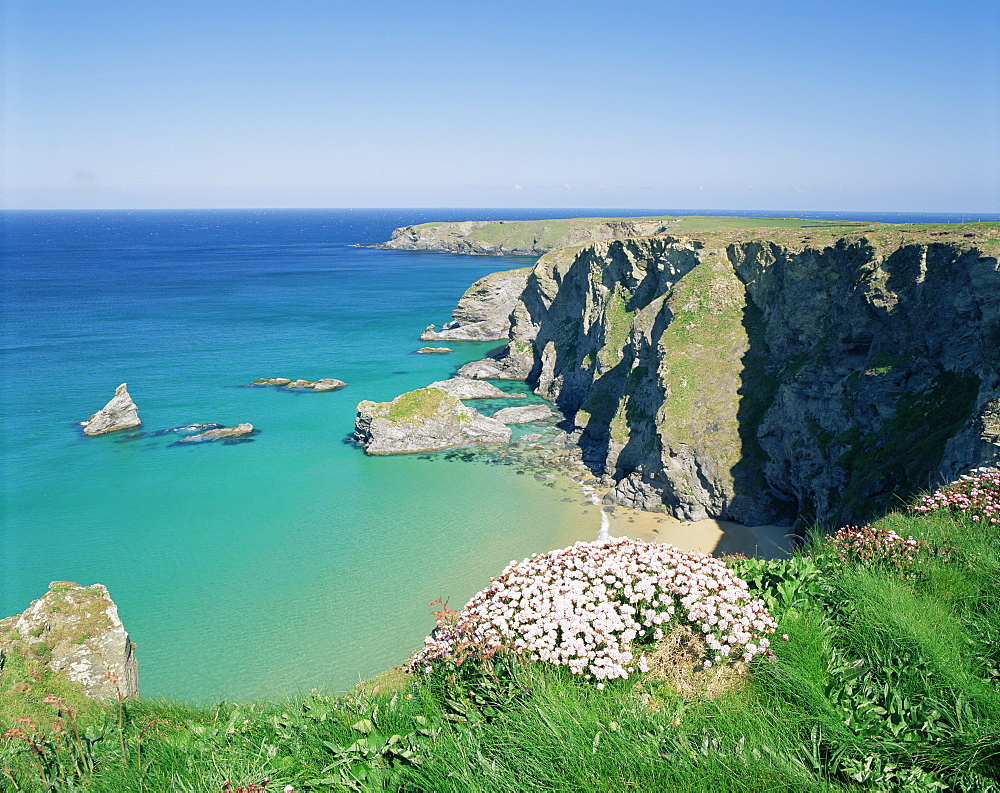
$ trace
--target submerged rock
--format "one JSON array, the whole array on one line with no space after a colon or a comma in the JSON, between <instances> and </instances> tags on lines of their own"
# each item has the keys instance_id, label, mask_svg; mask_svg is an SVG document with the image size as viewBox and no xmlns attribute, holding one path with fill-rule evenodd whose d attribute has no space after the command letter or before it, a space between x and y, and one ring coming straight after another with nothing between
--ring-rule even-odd
<instances>
[{"instance_id":1,"label":"submerged rock","mask_svg":"<svg viewBox=\"0 0 1000 793\"><path fill-rule=\"evenodd\" d=\"M255 430L251 423L241 423L233 427L228 428L224 427L210 430L183 438L178 441L182 443L189 442L200 442L225 438L242 436L250 434Z\"/></svg>"},{"instance_id":2,"label":"submerged rock","mask_svg":"<svg viewBox=\"0 0 1000 793\"><path fill-rule=\"evenodd\" d=\"M432 347L426 346L421 348L416 351L417 353L426 354L440 354L453 352L452 348L442 347Z\"/></svg>"},{"instance_id":3,"label":"submerged rock","mask_svg":"<svg viewBox=\"0 0 1000 793\"><path fill-rule=\"evenodd\" d=\"M284 386L292 382L290 378L260 378L248 384L248 385L253 386L263 385L272 386Z\"/></svg>"},{"instance_id":4,"label":"submerged rock","mask_svg":"<svg viewBox=\"0 0 1000 793\"><path fill-rule=\"evenodd\" d=\"M338 389L347 385L347 383L335 378L321 378L315 381L310 381L303 379L298 379L292 380L288 378L261 378L248 384L251 386L261 386L259 385L282 387L288 389L310 389L314 391L326 391Z\"/></svg>"},{"instance_id":5,"label":"submerged rock","mask_svg":"<svg viewBox=\"0 0 1000 793\"><path fill-rule=\"evenodd\" d=\"M378 403L366 400L358 404L354 438L364 445L368 454L400 454L424 452L470 445L508 443L512 431L503 424L463 404L458 397L439 387L426 387L402 394L391 401Z\"/></svg>"},{"instance_id":6,"label":"submerged rock","mask_svg":"<svg viewBox=\"0 0 1000 793\"><path fill-rule=\"evenodd\" d=\"M98 584L86 587L70 582L56 581L49 584L49 591L21 614L0 620L0 654L23 653L65 675L72 682L80 685L87 696L96 699L113 699L138 696L138 666L132 643L118 616L117 609L105 586Z\"/></svg>"},{"instance_id":7,"label":"submerged rock","mask_svg":"<svg viewBox=\"0 0 1000 793\"><path fill-rule=\"evenodd\" d=\"M503 408L495 413L491 417L505 424L515 424L526 423L548 419L553 416L553 412L548 405L542 404L529 405Z\"/></svg>"},{"instance_id":8,"label":"submerged rock","mask_svg":"<svg viewBox=\"0 0 1000 793\"><path fill-rule=\"evenodd\" d=\"M137 411L137 407L131 398L127 390L126 383L117 386L114 397L99 411L91 416L84 424L83 431L85 435L92 436L112 432L137 426L141 424Z\"/></svg>"}]
</instances>

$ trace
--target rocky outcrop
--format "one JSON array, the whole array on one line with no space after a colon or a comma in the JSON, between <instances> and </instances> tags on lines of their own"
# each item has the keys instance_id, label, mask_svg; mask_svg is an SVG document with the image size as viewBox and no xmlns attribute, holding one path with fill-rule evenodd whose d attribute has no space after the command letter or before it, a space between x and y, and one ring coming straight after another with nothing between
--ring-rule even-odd
<instances>
[{"instance_id":1,"label":"rocky outcrop","mask_svg":"<svg viewBox=\"0 0 1000 793\"><path fill-rule=\"evenodd\" d=\"M128 392L126 384L122 383L117 387L114 397L99 411L91 416L87 421L82 423L84 435L92 436L130 428L141 425L136 406Z\"/></svg>"},{"instance_id":2,"label":"rocky outcrop","mask_svg":"<svg viewBox=\"0 0 1000 793\"><path fill-rule=\"evenodd\" d=\"M834 229L710 231L686 238L671 236L601 242L579 250L554 251L539 259L511 316L510 342L497 359L465 365L460 374L479 377L522 376L572 420L586 464L612 488L609 501L650 509L663 507L682 519L727 518L754 525L776 522L847 522L894 507L907 493L1000 459L1000 247L996 225L864 227L844 234Z\"/></svg>"},{"instance_id":3,"label":"rocky outcrop","mask_svg":"<svg viewBox=\"0 0 1000 793\"><path fill-rule=\"evenodd\" d=\"M459 376L442 381L431 383L428 387L439 388L460 399L497 398L522 398L526 395L509 393L491 384L465 377Z\"/></svg>"},{"instance_id":4,"label":"rocky outcrop","mask_svg":"<svg viewBox=\"0 0 1000 793\"><path fill-rule=\"evenodd\" d=\"M434 347L426 346L417 350L416 352L422 354L444 354L453 352L452 348L444 347Z\"/></svg>"},{"instance_id":5,"label":"rocky outcrop","mask_svg":"<svg viewBox=\"0 0 1000 793\"><path fill-rule=\"evenodd\" d=\"M490 274L476 281L462 296L452 314L453 319L439 331L435 331L434 326L429 326L420 337L424 341L453 340L487 341L507 339L510 329L510 316L526 284L530 268L522 268Z\"/></svg>"},{"instance_id":6,"label":"rocky outcrop","mask_svg":"<svg viewBox=\"0 0 1000 793\"><path fill-rule=\"evenodd\" d=\"M104 586L99 584L83 587L71 582L54 581L50 584L48 592L19 615L0 620L0 654L20 653L63 674L72 682L80 685L87 696L96 699L113 699L139 696L138 669L134 645L119 619L116 607Z\"/></svg>"},{"instance_id":7,"label":"rocky outcrop","mask_svg":"<svg viewBox=\"0 0 1000 793\"><path fill-rule=\"evenodd\" d=\"M552 418L554 414L549 405L539 404L502 408L490 417L507 425L540 421Z\"/></svg>"},{"instance_id":8,"label":"rocky outcrop","mask_svg":"<svg viewBox=\"0 0 1000 793\"><path fill-rule=\"evenodd\" d=\"M310 381L302 379L276 378L261 378L248 384L251 386L275 386L290 389L310 389L317 392L334 390L345 387L348 384L336 378L321 378L315 381Z\"/></svg>"},{"instance_id":9,"label":"rocky outcrop","mask_svg":"<svg viewBox=\"0 0 1000 793\"><path fill-rule=\"evenodd\" d=\"M223 439L227 438L244 436L254 433L254 426L250 423L241 423L233 427L212 429L193 435L182 438L177 442L182 443L193 443Z\"/></svg>"},{"instance_id":10,"label":"rocky outcrop","mask_svg":"<svg viewBox=\"0 0 1000 793\"><path fill-rule=\"evenodd\" d=\"M587 244L606 239L654 235L668 232L678 219L664 216L640 218L584 218L519 221L467 221L455 223L430 223L396 229L389 241L372 247L402 250L431 250L465 254L498 255L529 255L538 256L555 249Z\"/></svg>"},{"instance_id":11,"label":"rocky outcrop","mask_svg":"<svg viewBox=\"0 0 1000 793\"><path fill-rule=\"evenodd\" d=\"M402 394L389 402L362 401L358 404L354 438L365 447L366 453L374 455L416 453L472 445L508 443L512 431L500 422L485 416L462 403L459 398L438 387L428 387Z\"/></svg>"}]
</instances>

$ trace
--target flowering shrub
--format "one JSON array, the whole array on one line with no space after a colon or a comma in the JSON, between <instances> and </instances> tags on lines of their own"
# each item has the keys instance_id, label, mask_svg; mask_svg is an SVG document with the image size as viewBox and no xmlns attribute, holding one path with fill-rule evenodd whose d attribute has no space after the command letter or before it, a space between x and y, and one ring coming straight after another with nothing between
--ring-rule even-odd
<instances>
[{"instance_id":1,"label":"flowering shrub","mask_svg":"<svg viewBox=\"0 0 1000 793\"><path fill-rule=\"evenodd\" d=\"M897 566L904 565L913 560L921 545L911 536L905 539L891 530L878 528L871 526L847 526L838 530L833 538L833 545L839 557L845 562L854 561L864 564L876 564L886 562Z\"/></svg>"},{"instance_id":2,"label":"flowering shrub","mask_svg":"<svg viewBox=\"0 0 1000 793\"><path fill-rule=\"evenodd\" d=\"M703 554L683 552L668 545L621 538L575 545L511 564L489 586L471 599L453 625L441 625L408 662L412 670L432 671L435 661L461 661L470 655L487 658L504 648L529 660L562 665L603 687L603 680L627 677L636 670L646 671L645 660L632 649L662 639L673 621L689 624L702 636L711 656L703 662L706 667L728 658L747 661L756 656L772 657L768 636L777 628L762 601L751 599L746 584L719 560Z\"/></svg>"},{"instance_id":3,"label":"flowering shrub","mask_svg":"<svg viewBox=\"0 0 1000 793\"><path fill-rule=\"evenodd\" d=\"M911 508L913 512L926 513L940 509L948 509L969 516L975 522L1000 523L1000 472L972 474L942 487L930 495L924 496Z\"/></svg>"}]
</instances>

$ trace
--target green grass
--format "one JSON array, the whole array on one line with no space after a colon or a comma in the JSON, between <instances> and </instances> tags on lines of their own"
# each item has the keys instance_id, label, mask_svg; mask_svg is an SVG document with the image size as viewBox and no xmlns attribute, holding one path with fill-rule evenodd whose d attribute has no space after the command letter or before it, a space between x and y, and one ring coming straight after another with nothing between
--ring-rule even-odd
<instances>
[{"instance_id":1,"label":"green grass","mask_svg":"<svg viewBox=\"0 0 1000 793\"><path fill-rule=\"evenodd\" d=\"M441 389L435 388L422 388L399 395L390 402L385 410L387 418L394 421L410 421L422 419L436 414L450 399L449 395Z\"/></svg>"},{"instance_id":2,"label":"green grass","mask_svg":"<svg viewBox=\"0 0 1000 793\"><path fill-rule=\"evenodd\" d=\"M8 664L0 677L0 716L8 727L16 713L36 718L46 736L36 756L17 738L5 739L0 760L4 790L219 791L225 778L244 785L269 775L271 791L292 783L299 790L505 791L621 791L644 790L751 791L914 790L997 791L1000 760L1000 531L939 511L922 517L893 513L878 524L950 551L947 556L926 553L905 573L841 561L822 540L788 561L731 561L772 610L790 641L775 640L776 661L756 663L750 674L716 696L683 695L665 683L639 678L613 683L602 692L557 668L508 662L491 667L469 663L449 675L425 677L388 676L371 689L333 698L315 694L279 703L223 703L198 708L165 701L128 702L120 719L117 704L91 707L77 717L83 755L76 753L71 720L51 709L40 719L40 695L58 684L53 678L34 682L32 693L10 691L12 676L25 677L23 663ZM60 719L68 731L60 738L47 727Z\"/></svg>"}]
</instances>

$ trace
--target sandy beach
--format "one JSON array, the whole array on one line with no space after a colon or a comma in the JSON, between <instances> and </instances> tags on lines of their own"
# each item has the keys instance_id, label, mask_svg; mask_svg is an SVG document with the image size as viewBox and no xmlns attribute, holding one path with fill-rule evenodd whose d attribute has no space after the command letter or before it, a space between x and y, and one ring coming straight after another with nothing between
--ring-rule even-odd
<instances>
[{"instance_id":1,"label":"sandy beach","mask_svg":"<svg viewBox=\"0 0 1000 793\"><path fill-rule=\"evenodd\" d=\"M768 559L785 558L793 544L790 527L769 525L749 527L733 522L708 519L692 522L684 522L667 515L615 506L610 516L610 536L638 538L651 542L665 542L685 551L709 553L717 556L736 553Z\"/></svg>"}]
</instances>

